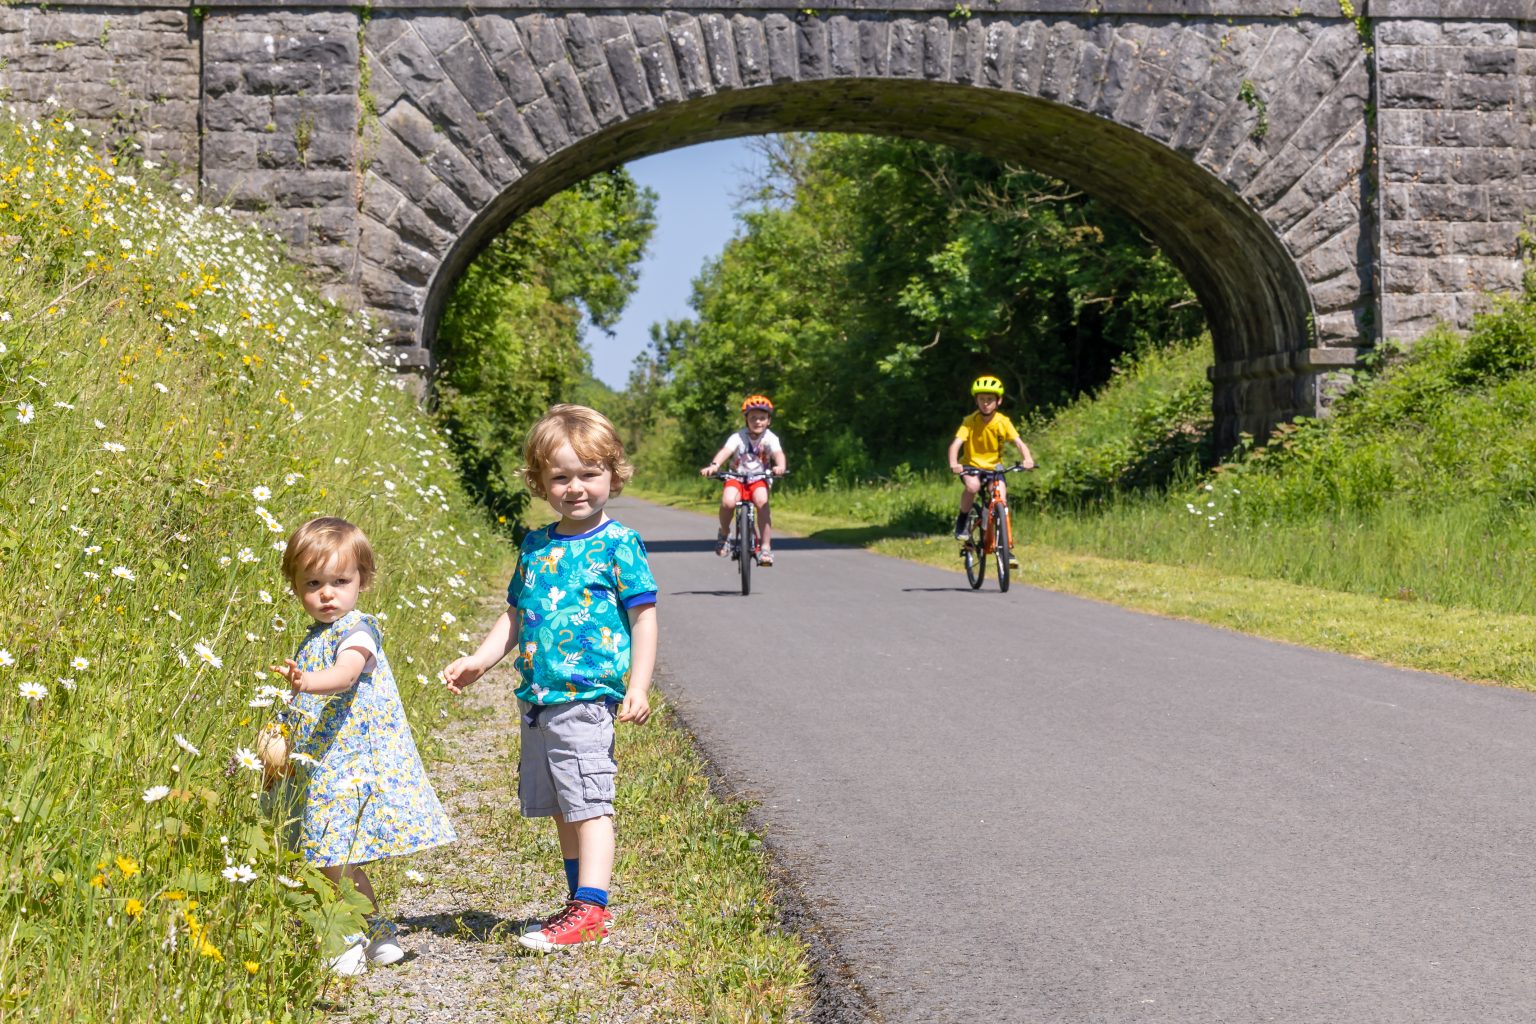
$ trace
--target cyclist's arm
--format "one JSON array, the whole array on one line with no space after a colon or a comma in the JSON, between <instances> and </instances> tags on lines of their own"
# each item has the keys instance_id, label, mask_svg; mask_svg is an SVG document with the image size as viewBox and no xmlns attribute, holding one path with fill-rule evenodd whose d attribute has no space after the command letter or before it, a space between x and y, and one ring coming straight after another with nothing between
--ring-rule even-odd
<instances>
[{"instance_id":1,"label":"cyclist's arm","mask_svg":"<svg viewBox=\"0 0 1536 1024\"><path fill-rule=\"evenodd\" d=\"M951 471L957 473L961 472L962 468L958 460L960 450L963 444L963 439L957 436L951 443L948 450L948 461Z\"/></svg>"},{"instance_id":2,"label":"cyclist's arm","mask_svg":"<svg viewBox=\"0 0 1536 1024\"><path fill-rule=\"evenodd\" d=\"M1020 464L1028 468L1033 468L1035 464L1030 450L1021 437L1014 437L1014 443L1018 448L1020 455Z\"/></svg>"},{"instance_id":3,"label":"cyclist's arm","mask_svg":"<svg viewBox=\"0 0 1536 1024\"><path fill-rule=\"evenodd\" d=\"M775 476L782 477L787 470L787 464L785 455L781 449L775 449L772 453L772 458L773 462L772 471Z\"/></svg>"},{"instance_id":4,"label":"cyclist's arm","mask_svg":"<svg viewBox=\"0 0 1536 1024\"><path fill-rule=\"evenodd\" d=\"M713 457L708 465L701 470L701 475L709 476L715 474L729 457L732 451L731 447L728 443L720 449Z\"/></svg>"}]
</instances>

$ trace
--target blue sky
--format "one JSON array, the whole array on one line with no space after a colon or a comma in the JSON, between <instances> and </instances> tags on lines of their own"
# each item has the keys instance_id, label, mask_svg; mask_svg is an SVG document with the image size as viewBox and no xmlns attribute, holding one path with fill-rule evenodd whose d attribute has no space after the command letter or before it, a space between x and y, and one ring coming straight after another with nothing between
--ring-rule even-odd
<instances>
[{"instance_id":1,"label":"blue sky","mask_svg":"<svg viewBox=\"0 0 1536 1024\"><path fill-rule=\"evenodd\" d=\"M672 150L627 165L636 182L658 193L656 230L641 269L640 283L612 337L589 327L585 338L591 351L594 376L618 390L625 386L635 356L646 348L651 323L692 315L688 303L692 282L704 260L717 254L735 231L735 198L751 179L758 162L749 148L750 139L742 138Z\"/></svg>"}]
</instances>

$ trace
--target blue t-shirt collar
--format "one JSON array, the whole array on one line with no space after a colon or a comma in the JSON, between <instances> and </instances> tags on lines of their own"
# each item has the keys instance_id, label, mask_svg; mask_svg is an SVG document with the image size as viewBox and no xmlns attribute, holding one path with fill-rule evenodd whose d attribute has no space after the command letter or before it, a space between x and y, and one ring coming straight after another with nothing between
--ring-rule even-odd
<instances>
[{"instance_id":1,"label":"blue t-shirt collar","mask_svg":"<svg viewBox=\"0 0 1536 1024\"><path fill-rule=\"evenodd\" d=\"M611 518L595 527L577 535L568 535L557 532L558 523L552 523L548 528L549 535L551 540L566 541L590 538L603 531L617 522Z\"/></svg>"}]
</instances>

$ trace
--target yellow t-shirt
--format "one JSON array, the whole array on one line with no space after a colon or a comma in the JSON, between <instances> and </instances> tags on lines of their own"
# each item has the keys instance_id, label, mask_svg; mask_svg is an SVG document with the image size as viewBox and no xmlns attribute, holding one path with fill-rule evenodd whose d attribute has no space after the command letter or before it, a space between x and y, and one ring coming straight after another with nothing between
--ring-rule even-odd
<instances>
[{"instance_id":1,"label":"yellow t-shirt","mask_svg":"<svg viewBox=\"0 0 1536 1024\"><path fill-rule=\"evenodd\" d=\"M994 469L999 464L1004 444L1019 438L1018 432L1007 416L999 412L994 412L990 420L985 422L980 412L975 412L965 418L955 436L963 442L960 454L960 463L980 469Z\"/></svg>"}]
</instances>

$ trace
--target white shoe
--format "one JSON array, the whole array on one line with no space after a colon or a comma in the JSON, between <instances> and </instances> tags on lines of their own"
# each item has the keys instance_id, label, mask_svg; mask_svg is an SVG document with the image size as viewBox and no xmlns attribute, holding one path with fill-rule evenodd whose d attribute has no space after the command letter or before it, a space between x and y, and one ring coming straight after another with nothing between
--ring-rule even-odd
<instances>
[{"instance_id":1,"label":"white shoe","mask_svg":"<svg viewBox=\"0 0 1536 1024\"><path fill-rule=\"evenodd\" d=\"M328 968L334 973L340 976L351 977L361 976L366 970L368 958L367 953L368 945L362 936L358 936L354 942L342 953L329 961Z\"/></svg>"},{"instance_id":2,"label":"white shoe","mask_svg":"<svg viewBox=\"0 0 1536 1024\"><path fill-rule=\"evenodd\" d=\"M365 949L366 958L369 963L382 966L395 964L404 958L405 952L398 942L398 928L393 921L377 921L371 931L372 938L368 942Z\"/></svg>"}]
</instances>

